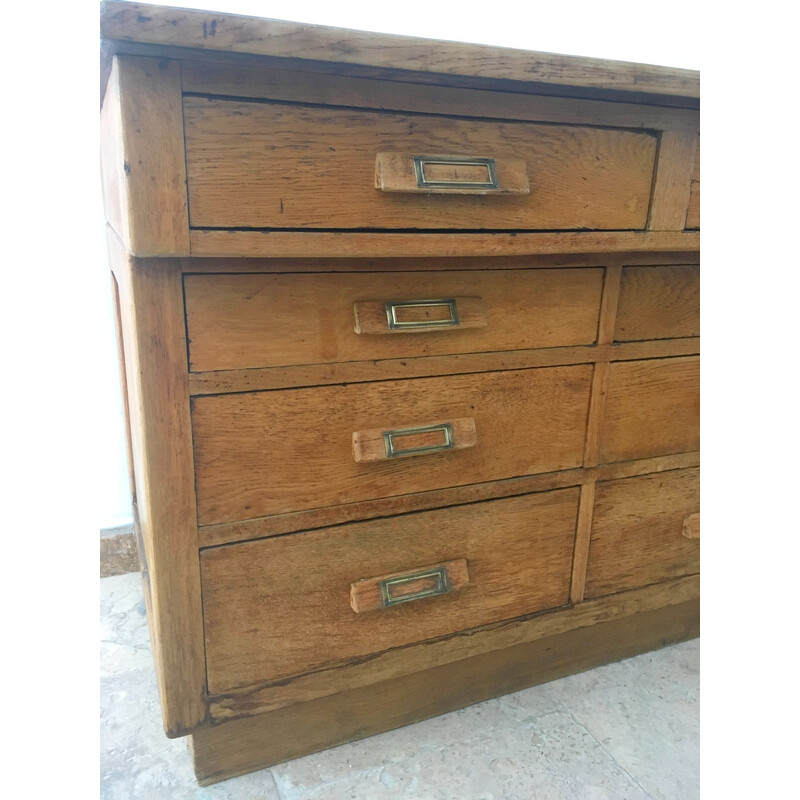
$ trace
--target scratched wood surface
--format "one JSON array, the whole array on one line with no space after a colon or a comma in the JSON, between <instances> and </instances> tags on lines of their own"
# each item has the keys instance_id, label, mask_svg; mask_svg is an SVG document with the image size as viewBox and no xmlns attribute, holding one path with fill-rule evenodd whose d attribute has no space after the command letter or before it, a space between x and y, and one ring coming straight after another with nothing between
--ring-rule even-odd
<instances>
[{"instance_id":1,"label":"scratched wood surface","mask_svg":"<svg viewBox=\"0 0 800 800\"><path fill-rule=\"evenodd\" d=\"M184 279L191 368L194 372L307 364L340 363L365 360L592 344L596 334L602 274L600 269L568 270L421 272L391 272L320 274L287 274L187 275ZM455 298L479 297L484 314L468 314L467 304L458 302L459 326L406 334L369 335L375 331L388 332L385 303ZM354 306L359 306L361 312L355 317Z\"/></svg>"},{"instance_id":2,"label":"scratched wood surface","mask_svg":"<svg viewBox=\"0 0 800 800\"><path fill-rule=\"evenodd\" d=\"M203 595L209 690L218 692L316 668L567 603L578 496L575 488L397 517L208 550L202 553ZM415 571L425 566L465 558L469 572L469 584L455 592L383 609L379 613L356 614L350 606L351 584L377 575Z\"/></svg>"},{"instance_id":3,"label":"scratched wood surface","mask_svg":"<svg viewBox=\"0 0 800 800\"><path fill-rule=\"evenodd\" d=\"M586 597L596 597L699 572L700 564L699 542L683 536L684 519L699 510L699 469L693 468L600 483L596 485L595 505L586 581Z\"/></svg>"},{"instance_id":4,"label":"scratched wood surface","mask_svg":"<svg viewBox=\"0 0 800 800\"><path fill-rule=\"evenodd\" d=\"M193 401L193 425L199 518L201 525L232 521L465 484L576 467L581 462L589 397L590 365L573 366L266 392L197 397ZM352 456L353 432L460 418L474 418L477 431L477 445L468 449L358 464Z\"/></svg>"},{"instance_id":5,"label":"scratched wood surface","mask_svg":"<svg viewBox=\"0 0 800 800\"><path fill-rule=\"evenodd\" d=\"M487 46L364 32L275 20L108 0L101 5L101 38L192 48L321 61L455 75L481 75L488 78L607 89L694 98L699 97L699 73L690 70Z\"/></svg>"},{"instance_id":6,"label":"scratched wood surface","mask_svg":"<svg viewBox=\"0 0 800 800\"><path fill-rule=\"evenodd\" d=\"M190 223L193 228L460 229L643 229L646 224L657 139L648 133L608 129L488 121L215 99L185 96L184 108ZM531 192L525 195L477 196L422 195L378 192L374 186L375 159L379 151L413 151L421 155L442 153L490 158L505 156L526 162Z\"/></svg>"}]
</instances>

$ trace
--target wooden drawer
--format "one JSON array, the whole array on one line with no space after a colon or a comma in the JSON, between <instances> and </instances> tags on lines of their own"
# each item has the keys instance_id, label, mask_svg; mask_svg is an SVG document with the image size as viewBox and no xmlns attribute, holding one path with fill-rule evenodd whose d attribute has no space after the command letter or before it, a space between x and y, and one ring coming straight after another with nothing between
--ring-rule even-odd
<instances>
[{"instance_id":1,"label":"wooden drawer","mask_svg":"<svg viewBox=\"0 0 800 800\"><path fill-rule=\"evenodd\" d=\"M691 337L698 336L700 332L700 279L699 266L661 266L657 267L626 267L622 271L614 339L620 341Z\"/></svg>"},{"instance_id":2,"label":"wooden drawer","mask_svg":"<svg viewBox=\"0 0 800 800\"><path fill-rule=\"evenodd\" d=\"M699 469L695 468L597 483L587 572L586 597L594 597L699 572L699 540L687 538L682 532L685 517L699 512Z\"/></svg>"},{"instance_id":3,"label":"wooden drawer","mask_svg":"<svg viewBox=\"0 0 800 800\"><path fill-rule=\"evenodd\" d=\"M459 118L188 97L183 99L190 226L197 228L477 229L517 230L556 229L643 229L646 223L656 151L656 138L649 133L617 129L474 120ZM413 155L495 159L499 192L510 174L517 189L529 183L529 194L474 194L474 189L456 188L457 194L436 194L441 189L382 191L376 188L376 164L379 154L395 155L399 171L413 171Z\"/></svg>"},{"instance_id":4,"label":"wooden drawer","mask_svg":"<svg viewBox=\"0 0 800 800\"><path fill-rule=\"evenodd\" d=\"M601 433L600 462L605 463L699 450L699 357L687 357L642 361L618 362L610 364L603 427Z\"/></svg>"},{"instance_id":5,"label":"wooden drawer","mask_svg":"<svg viewBox=\"0 0 800 800\"><path fill-rule=\"evenodd\" d=\"M236 369L492 351L588 344L596 340L602 279L602 269L567 269L563 270L516 270L439 272L189 275L184 280L191 371ZM395 306L398 327L390 328L385 303L423 303L416 306ZM433 299L441 302L430 307L424 303Z\"/></svg>"},{"instance_id":6,"label":"wooden drawer","mask_svg":"<svg viewBox=\"0 0 800 800\"><path fill-rule=\"evenodd\" d=\"M573 488L406 515L212 549L202 552L201 563L209 692L213 693L318 668L416 642L566 604L568 597L579 489ZM408 576L454 560L461 563L467 582L455 591L357 613L351 607L351 584L389 575Z\"/></svg>"},{"instance_id":7,"label":"wooden drawer","mask_svg":"<svg viewBox=\"0 0 800 800\"><path fill-rule=\"evenodd\" d=\"M194 399L192 412L199 524L225 522L581 466L592 370L591 364L349 385L201 397ZM473 420L478 443L468 448L367 462L355 461L352 434L402 429L460 420Z\"/></svg>"}]
</instances>

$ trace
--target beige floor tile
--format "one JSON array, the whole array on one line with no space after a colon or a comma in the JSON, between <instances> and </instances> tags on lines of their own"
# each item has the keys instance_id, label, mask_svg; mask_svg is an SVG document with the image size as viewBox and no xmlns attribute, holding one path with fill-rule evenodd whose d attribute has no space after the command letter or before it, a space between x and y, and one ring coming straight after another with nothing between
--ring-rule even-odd
<instances>
[{"instance_id":1,"label":"beige floor tile","mask_svg":"<svg viewBox=\"0 0 800 800\"><path fill-rule=\"evenodd\" d=\"M105 800L182 800L189 797L216 800L527 800L692 800L699 795L699 642L689 642L486 702L410 726L208 787L196 786L185 740L167 740L162 729L139 575L135 573L101 579L101 797Z\"/></svg>"}]
</instances>

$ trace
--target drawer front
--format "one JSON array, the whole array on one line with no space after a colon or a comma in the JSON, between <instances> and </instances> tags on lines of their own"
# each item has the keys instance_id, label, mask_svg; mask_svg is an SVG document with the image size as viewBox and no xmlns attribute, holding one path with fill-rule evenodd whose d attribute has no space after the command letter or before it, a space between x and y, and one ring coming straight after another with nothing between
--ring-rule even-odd
<instances>
[{"instance_id":1,"label":"drawer front","mask_svg":"<svg viewBox=\"0 0 800 800\"><path fill-rule=\"evenodd\" d=\"M645 458L683 452L691 452L699 450L699 357L688 357L614 363L610 365L600 450L600 463Z\"/></svg>"},{"instance_id":2,"label":"drawer front","mask_svg":"<svg viewBox=\"0 0 800 800\"><path fill-rule=\"evenodd\" d=\"M699 572L700 563L699 540L688 538L683 531L686 518L699 512L699 469L695 468L597 483L587 572L586 597L594 597Z\"/></svg>"},{"instance_id":3,"label":"drawer front","mask_svg":"<svg viewBox=\"0 0 800 800\"><path fill-rule=\"evenodd\" d=\"M195 446L199 524L219 523L576 467L581 464L588 409L591 365L580 365L349 385L201 397L193 399L193 431ZM452 422L455 446L443 452L426 452L412 457L382 458L381 432L432 426ZM415 436L398 436L394 443L403 451L440 442L441 430Z\"/></svg>"},{"instance_id":4,"label":"drawer front","mask_svg":"<svg viewBox=\"0 0 800 800\"><path fill-rule=\"evenodd\" d=\"M306 671L431 638L567 604L579 491L574 488L413 514L217 548L202 552L201 561L209 691L213 693ZM465 580L455 590L355 613L351 604L352 587L384 575L404 576L427 575L446 562L460 563Z\"/></svg>"},{"instance_id":5,"label":"drawer front","mask_svg":"<svg viewBox=\"0 0 800 800\"><path fill-rule=\"evenodd\" d=\"M186 97L184 107L190 223L192 227L426 229L643 229L646 223L657 140L648 133L612 129L457 119L442 117ZM466 194L467 188L460 194L436 194L441 189L382 191L376 187L376 164L380 155L389 163L393 154L411 164L412 156L439 155L497 161L501 191L507 162L513 178L520 169L527 177L514 191L529 189L528 194ZM434 177L447 177L453 170L445 170Z\"/></svg>"},{"instance_id":6,"label":"drawer front","mask_svg":"<svg viewBox=\"0 0 800 800\"><path fill-rule=\"evenodd\" d=\"M188 275L184 279L191 370L196 371L238 369L589 344L596 340L602 279L602 269L363 273ZM397 317L392 328L391 311Z\"/></svg>"},{"instance_id":7,"label":"drawer front","mask_svg":"<svg viewBox=\"0 0 800 800\"><path fill-rule=\"evenodd\" d=\"M700 277L699 266L661 266L657 267L625 267L622 272L614 338L617 341L626 341L700 336Z\"/></svg>"}]
</instances>

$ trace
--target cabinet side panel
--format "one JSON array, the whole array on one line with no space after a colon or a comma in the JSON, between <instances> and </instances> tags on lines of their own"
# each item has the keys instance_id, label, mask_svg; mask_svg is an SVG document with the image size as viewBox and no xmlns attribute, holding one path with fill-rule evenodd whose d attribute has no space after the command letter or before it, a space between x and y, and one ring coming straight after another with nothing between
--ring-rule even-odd
<instances>
[{"instance_id":1,"label":"cabinet side panel","mask_svg":"<svg viewBox=\"0 0 800 800\"><path fill-rule=\"evenodd\" d=\"M136 509L149 576L149 612L152 642L165 730L170 737L184 735L206 718L205 666L200 595L200 579L185 335L183 326L181 278L178 261L136 259L128 255L112 231L108 234L110 258L119 283L121 324L124 349L134 482L137 491Z\"/></svg>"},{"instance_id":2,"label":"cabinet side panel","mask_svg":"<svg viewBox=\"0 0 800 800\"><path fill-rule=\"evenodd\" d=\"M189 241L180 63L171 60L115 55L101 114L101 156L106 216L128 250L137 256L176 256L189 254Z\"/></svg>"}]
</instances>

